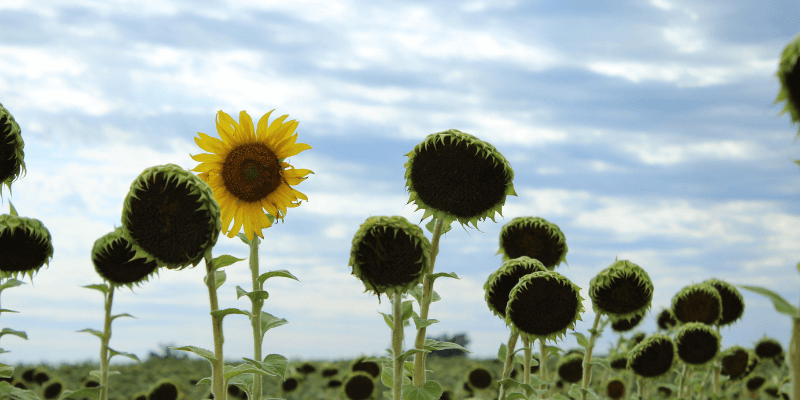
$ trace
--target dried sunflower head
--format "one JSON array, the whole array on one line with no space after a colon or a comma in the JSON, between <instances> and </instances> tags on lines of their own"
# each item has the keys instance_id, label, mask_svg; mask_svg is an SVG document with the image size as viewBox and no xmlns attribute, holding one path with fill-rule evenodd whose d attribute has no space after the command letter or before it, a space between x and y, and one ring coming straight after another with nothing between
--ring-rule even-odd
<instances>
[{"instance_id":1,"label":"dried sunflower head","mask_svg":"<svg viewBox=\"0 0 800 400\"><path fill-rule=\"evenodd\" d=\"M0 277L5 278L12 277L16 279L20 273L23 277L27 274L32 280L34 274L45 264L49 266L49 262L52 258L54 252L49 231L38 219L19 217L14 206L10 202L10 214L0 215Z\"/></svg>"},{"instance_id":2,"label":"dried sunflower head","mask_svg":"<svg viewBox=\"0 0 800 400\"><path fill-rule=\"evenodd\" d=\"M683 324L690 322L701 322L708 325L714 325L722 318L722 300L718 291L712 286L706 283L687 285L678 293L673 297L672 304L672 311L678 321Z\"/></svg>"},{"instance_id":3,"label":"dried sunflower head","mask_svg":"<svg viewBox=\"0 0 800 400\"><path fill-rule=\"evenodd\" d=\"M525 256L505 261L500 268L491 274L484 285L485 299L490 310L496 315L504 319L510 292L523 276L540 271L548 271L546 267L539 261Z\"/></svg>"},{"instance_id":4,"label":"dried sunflower head","mask_svg":"<svg viewBox=\"0 0 800 400\"><path fill-rule=\"evenodd\" d=\"M558 226L539 217L517 217L503 227L500 234L500 249L497 254L502 254L504 261L525 256L539 260L548 270L552 270L562 262L566 263L565 259L568 249L564 235Z\"/></svg>"},{"instance_id":5,"label":"dried sunflower head","mask_svg":"<svg viewBox=\"0 0 800 400\"><path fill-rule=\"evenodd\" d=\"M580 295L580 288L559 273L552 271L539 272L526 275L512 288L507 305L505 320L507 325L513 324L519 331L521 335L527 335L528 340L553 340L564 335L567 329L573 329L577 320L582 320L580 314L584 311L582 303L583 299Z\"/></svg>"},{"instance_id":6,"label":"dried sunflower head","mask_svg":"<svg viewBox=\"0 0 800 400\"><path fill-rule=\"evenodd\" d=\"M123 227L118 227L113 231L96 240L92 248L91 257L97 273L107 281L116 286L124 285L132 289L132 286L148 281L150 276L158 270L158 264L154 261L147 262L144 258L132 260L135 253L123 235Z\"/></svg>"},{"instance_id":7,"label":"dried sunflower head","mask_svg":"<svg viewBox=\"0 0 800 400\"><path fill-rule=\"evenodd\" d=\"M630 350L627 368L632 370L635 374L646 379L652 379L657 378L668 372L673 365L676 354L676 349L670 337L664 334L656 333L647 338Z\"/></svg>"},{"instance_id":8,"label":"dried sunflower head","mask_svg":"<svg viewBox=\"0 0 800 400\"><path fill-rule=\"evenodd\" d=\"M724 281L712 278L703 282L713 286L718 292L722 301L722 316L717 324L721 326L729 325L740 319L743 314L745 306L744 300L738 289Z\"/></svg>"},{"instance_id":9,"label":"dried sunflower head","mask_svg":"<svg viewBox=\"0 0 800 400\"><path fill-rule=\"evenodd\" d=\"M602 313L617 321L623 319L630 320L645 313L651 306L653 291L653 285L647 273L639 266L627 260L617 260L590 280L589 294L593 304L593 308L596 313Z\"/></svg>"},{"instance_id":10,"label":"dried sunflower head","mask_svg":"<svg viewBox=\"0 0 800 400\"><path fill-rule=\"evenodd\" d=\"M18 178L21 172L25 172L24 153L24 142L21 136L21 129L9 111L0 103L0 197L2 194L2 185L5 184L11 193L11 183Z\"/></svg>"},{"instance_id":11,"label":"dried sunflower head","mask_svg":"<svg viewBox=\"0 0 800 400\"><path fill-rule=\"evenodd\" d=\"M721 340L720 336L716 331L705 324L697 322L690 322L682 326L676 334L675 341L678 356L686 363L696 367L702 366L712 361L720 350Z\"/></svg>"}]
</instances>

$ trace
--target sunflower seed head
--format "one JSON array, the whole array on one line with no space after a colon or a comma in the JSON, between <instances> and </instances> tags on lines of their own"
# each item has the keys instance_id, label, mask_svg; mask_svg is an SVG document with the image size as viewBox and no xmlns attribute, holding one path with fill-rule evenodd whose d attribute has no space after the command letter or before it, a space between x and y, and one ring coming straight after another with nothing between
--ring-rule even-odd
<instances>
[{"instance_id":1,"label":"sunflower seed head","mask_svg":"<svg viewBox=\"0 0 800 400\"><path fill-rule=\"evenodd\" d=\"M21 172L26 173L24 159L24 142L21 136L21 129L11 113L0 102L0 153L11 155L6 159L0 160L0 170L9 171L4 176L0 176L0 196L2 196L2 185L5 184L11 193L11 183L18 178Z\"/></svg>"},{"instance_id":2,"label":"sunflower seed head","mask_svg":"<svg viewBox=\"0 0 800 400\"><path fill-rule=\"evenodd\" d=\"M716 289L721 297L723 307L722 308L722 316L717 325L723 326L730 325L742 318L745 306L745 303L742 295L736 287L724 281L714 278L702 282L710 285Z\"/></svg>"},{"instance_id":3,"label":"sunflower seed head","mask_svg":"<svg viewBox=\"0 0 800 400\"><path fill-rule=\"evenodd\" d=\"M627 260L617 260L590 280L589 296L592 300L594 312L606 314L616 320L626 319L630 320L639 315L643 315L651 306L654 287L646 271L637 265ZM606 299L603 295L606 289L613 290L622 278L631 279L638 284L636 288L625 287L626 296L612 296ZM621 300L627 300L630 304L613 304Z\"/></svg>"},{"instance_id":4,"label":"sunflower seed head","mask_svg":"<svg viewBox=\"0 0 800 400\"><path fill-rule=\"evenodd\" d=\"M800 95L795 88L797 88L800 81L800 77L798 73L798 59L800 55L800 33L793 38L793 39L784 49L782 53L779 68L775 75L779 78L781 87L773 105L782 101L786 102L783 109L779 112L779 116L787 112L789 112L793 124L800 123ZM800 130L795 138L800 137Z\"/></svg>"},{"instance_id":5,"label":"sunflower seed head","mask_svg":"<svg viewBox=\"0 0 800 400\"><path fill-rule=\"evenodd\" d=\"M721 343L721 338L720 334L716 332L717 331L704 323L696 322L691 322L681 326L676 333L674 341L676 346L678 349L680 355L680 349L687 344L683 342L687 340L687 336L692 333L701 332L707 335L713 336L716 340L716 344L713 350L714 356L719 352ZM713 357L702 363L698 364L692 363L691 365L695 367L700 367L709 364L715 359Z\"/></svg>"},{"instance_id":6,"label":"sunflower seed head","mask_svg":"<svg viewBox=\"0 0 800 400\"><path fill-rule=\"evenodd\" d=\"M656 333L646 338L640 343L628 351L628 361L627 368L633 370L638 376L648 380L653 380L660 377L670 369L675 359L677 359L677 350L671 338L666 334ZM655 366L662 371L656 371L655 375L651 376L644 376L640 374L633 368L634 364L642 365L643 364L649 364L654 361L645 359L650 355L648 351L655 346L667 345L667 342L672 349L670 366L665 365ZM653 365L646 365L646 367L653 368Z\"/></svg>"},{"instance_id":7,"label":"sunflower seed head","mask_svg":"<svg viewBox=\"0 0 800 400\"><path fill-rule=\"evenodd\" d=\"M722 299L718 291L712 285L705 283L687 285L673 297L672 304L672 309L673 313L680 324L684 324L690 322L702 322L709 325L715 325L722 317ZM707 315L703 311L711 312L715 308L719 311L713 315ZM698 304L688 304L687 301L698 301Z\"/></svg>"},{"instance_id":8,"label":"sunflower seed head","mask_svg":"<svg viewBox=\"0 0 800 400\"><path fill-rule=\"evenodd\" d=\"M557 225L539 217L516 217L502 228L500 234L500 241L499 246L500 248L496 254L501 254L504 261L510 260L506 250L507 245L503 238L513 229L519 229L525 231L529 230L534 231L534 230L545 231L552 241L546 246L563 246L563 252L560 252L556 260L549 265L545 265L548 270L552 270L563 262L566 264L566 256L568 249L564 234Z\"/></svg>"},{"instance_id":9,"label":"sunflower seed head","mask_svg":"<svg viewBox=\"0 0 800 400\"><path fill-rule=\"evenodd\" d=\"M9 248L13 245L3 245L6 251L20 251L16 258L28 261L25 265L8 265L7 256L0 257L0 278L17 278L20 274L24 278L27 274L33 283L33 277L43 265L49 266L49 262L52 258L54 251L51 236L49 231L40 220L18 216L15 210L11 204L11 214L0 215L0 240L11 241L16 237L23 236L33 239L27 243L39 243L35 248Z\"/></svg>"},{"instance_id":10,"label":"sunflower seed head","mask_svg":"<svg viewBox=\"0 0 800 400\"><path fill-rule=\"evenodd\" d=\"M515 275L519 275L522 271L530 273L541 271L549 271L542 263L535 259L524 256L514 259L505 261L498 270L492 272L484 285L485 299L490 310L497 316L501 318L505 318L505 311L507 304L509 293L497 293L497 284L503 279ZM498 294L505 297L505 303L495 298ZM495 303L499 304L503 304L502 309L498 309Z\"/></svg>"},{"instance_id":11,"label":"sunflower seed head","mask_svg":"<svg viewBox=\"0 0 800 400\"><path fill-rule=\"evenodd\" d=\"M91 257L97 273L112 284L118 286L126 286L131 289L135 284L138 288L141 283L148 282L151 276L158 273L158 266L156 262L147 263L139 262L119 261L125 258L131 250L130 244L124 237L122 227L118 227L113 231L103 236L95 241L91 253Z\"/></svg>"}]
</instances>

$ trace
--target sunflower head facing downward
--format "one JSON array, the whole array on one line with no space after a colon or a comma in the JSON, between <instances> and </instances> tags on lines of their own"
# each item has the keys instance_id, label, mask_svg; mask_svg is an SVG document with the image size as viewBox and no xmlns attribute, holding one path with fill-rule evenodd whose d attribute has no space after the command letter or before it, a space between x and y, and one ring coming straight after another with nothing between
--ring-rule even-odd
<instances>
[{"instance_id":1,"label":"sunflower head facing downward","mask_svg":"<svg viewBox=\"0 0 800 400\"><path fill-rule=\"evenodd\" d=\"M778 115L789 112L792 123L800 123L800 63L797 62L800 57L800 35L796 35L794 39L785 47L782 53L779 68L775 75L779 78L780 84L780 89L777 97L773 105L782 101L786 102L783 108ZM800 137L800 131L795 138Z\"/></svg>"},{"instance_id":2,"label":"sunflower head facing downward","mask_svg":"<svg viewBox=\"0 0 800 400\"><path fill-rule=\"evenodd\" d=\"M639 315L643 315L651 306L654 287L646 271L637 265L627 260L618 260L591 279L589 292L595 313L607 314L613 320L618 321L622 319L631 320Z\"/></svg>"},{"instance_id":3,"label":"sunflower head facing downward","mask_svg":"<svg viewBox=\"0 0 800 400\"><path fill-rule=\"evenodd\" d=\"M19 126L9 111L0 103L0 195L2 195L2 185L5 184L11 192L11 184L19 175L21 171L25 173L24 152L24 144Z\"/></svg>"},{"instance_id":4,"label":"sunflower head facing downward","mask_svg":"<svg viewBox=\"0 0 800 400\"><path fill-rule=\"evenodd\" d=\"M485 299L490 310L496 315L505 320L505 314L510 292L523 276L540 271L549 271L540 261L526 256L522 256L511 260L505 261L498 270L494 271L489 277L484 285Z\"/></svg>"},{"instance_id":5,"label":"sunflower head facing downward","mask_svg":"<svg viewBox=\"0 0 800 400\"><path fill-rule=\"evenodd\" d=\"M471 222L477 228L476 222L489 216L493 221L496 212L502 216L501 210L508 195L517 195L513 187L513 171L509 163L492 145L473 136L454 129L429 135L410 152L404 155L410 158L404 165L407 190L410 194L408 203L414 202L418 209L425 209L422 221L432 215L437 220L444 220L443 231L448 230L451 222L457 219L462 226Z\"/></svg>"},{"instance_id":6,"label":"sunflower head facing downward","mask_svg":"<svg viewBox=\"0 0 800 400\"><path fill-rule=\"evenodd\" d=\"M10 214L0 215L0 278L16 278L20 273L23 277L27 274L32 279L34 274L46 263L49 267L49 262L52 258L54 252L49 231L38 219L19 217L12 203L10 203Z\"/></svg>"},{"instance_id":7,"label":"sunflower head facing downward","mask_svg":"<svg viewBox=\"0 0 800 400\"><path fill-rule=\"evenodd\" d=\"M288 115L284 115L269 123L271 111L261 117L255 129L251 117L241 110L238 123L226 113L219 111L217 115L217 129L221 140L199 132L195 140L200 148L209 152L191 156L196 161L202 162L191 171L200 171L199 177L208 183L221 207L223 233L232 238L244 227L244 232L248 240L252 240L256 234L263 239L262 229L271 227L275 219L283 219L288 207L298 207L301 202L294 203L297 199L309 200L305 195L291 187L305 180L312 171L307 169L297 169L283 160L311 148L308 144L296 143L297 136L294 132L299 123L294 120L284 122ZM227 229L233 219L233 229Z\"/></svg>"},{"instance_id":8,"label":"sunflower head facing downward","mask_svg":"<svg viewBox=\"0 0 800 400\"><path fill-rule=\"evenodd\" d=\"M133 181L129 192L124 201L122 216L123 236L137 254L131 260L144 258L145 262L156 261L159 267L164 266L171 269L182 269L193 263L194 267L208 254L216 243L221 229L220 208L212 193L211 188L197 176L175 164L167 164L148 168Z\"/></svg>"},{"instance_id":9,"label":"sunflower head facing downward","mask_svg":"<svg viewBox=\"0 0 800 400\"><path fill-rule=\"evenodd\" d=\"M424 276L430 269L430 243L418 226L410 223L402 216L378 216L368 218L360 227L353 239L349 264L352 268L352 274L361 279L368 291L373 291L380 298L381 293L391 296L395 293L405 293L423 281Z\"/></svg>"},{"instance_id":10,"label":"sunflower head facing downward","mask_svg":"<svg viewBox=\"0 0 800 400\"><path fill-rule=\"evenodd\" d=\"M565 258L568 251L565 236L558 226L539 217L516 217L501 229L500 238L500 249L497 254L503 254L503 261L524 256L539 260L548 270L552 270L562 262L566 262Z\"/></svg>"},{"instance_id":11,"label":"sunflower head facing downward","mask_svg":"<svg viewBox=\"0 0 800 400\"><path fill-rule=\"evenodd\" d=\"M135 254L130 245L123 236L123 227L118 227L113 231L96 240L92 249L92 261L98 274L113 285L118 286L124 285L132 289L133 284L138 285L147 281L149 277L158 270L158 263L154 261L147 262L143 258L132 260Z\"/></svg>"}]
</instances>

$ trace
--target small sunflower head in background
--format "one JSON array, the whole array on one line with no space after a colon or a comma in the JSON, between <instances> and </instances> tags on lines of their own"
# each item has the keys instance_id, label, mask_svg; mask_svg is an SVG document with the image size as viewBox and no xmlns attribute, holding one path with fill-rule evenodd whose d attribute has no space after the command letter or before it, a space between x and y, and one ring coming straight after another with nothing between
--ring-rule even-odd
<instances>
[{"instance_id":1,"label":"small sunflower head in background","mask_svg":"<svg viewBox=\"0 0 800 400\"><path fill-rule=\"evenodd\" d=\"M232 239L243 226L247 240L252 240L256 234L263 239L262 229L271 227L274 219L283 219L288 207L298 207L300 202L292 203L299 198L308 201L306 195L290 187L304 181L312 171L307 169L297 169L283 160L311 148L308 144L296 143L297 133L293 134L299 122L293 120L283 122L289 115L284 115L269 123L270 111L261 117L255 130L251 117L244 111L240 112L238 123L226 113L219 111L217 115L217 129L221 140L200 132L195 141L201 149L211 152L190 156L201 163L191 171L200 171L199 177L210 185L222 211L222 232ZM233 219L233 229L227 229Z\"/></svg>"},{"instance_id":2,"label":"small sunflower head in background","mask_svg":"<svg viewBox=\"0 0 800 400\"><path fill-rule=\"evenodd\" d=\"M429 135L410 152L404 155L410 158L404 165L407 190L410 194L408 203L414 202L418 209L425 209L422 221L430 216L434 218L425 227L433 233L433 221L443 220L443 233L450 229L450 223L457 219L461 225L472 223L477 228L476 222L489 216L493 221L496 212L502 216L501 210L508 195L517 195L513 186L514 173L508 161L490 144L479 139L472 135L454 129Z\"/></svg>"}]
</instances>

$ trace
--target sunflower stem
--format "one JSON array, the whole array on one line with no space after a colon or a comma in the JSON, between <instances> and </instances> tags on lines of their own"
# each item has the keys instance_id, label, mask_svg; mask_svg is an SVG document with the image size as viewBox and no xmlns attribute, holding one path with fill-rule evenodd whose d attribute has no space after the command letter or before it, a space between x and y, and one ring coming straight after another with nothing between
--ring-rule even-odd
<instances>
[{"instance_id":1,"label":"sunflower stem","mask_svg":"<svg viewBox=\"0 0 800 400\"><path fill-rule=\"evenodd\" d=\"M714 358L713 365L714 370L713 377L713 392L715 395L719 395L720 389L720 381L721 367L721 363L720 359L721 353L718 351ZM718 335L720 332L720 326L716 324L716 328Z\"/></svg>"},{"instance_id":2,"label":"sunflower stem","mask_svg":"<svg viewBox=\"0 0 800 400\"><path fill-rule=\"evenodd\" d=\"M224 369L223 348L224 339L222 329L222 318L212 315L211 316L214 342L214 356L216 360L212 365L212 393L215 399L226 400L227 394L224 385L224 377L223 373ZM215 271L212 264L211 253L207 252L205 258L208 276L207 285L209 291L210 307L212 313L219 309L216 288Z\"/></svg>"},{"instance_id":3,"label":"sunflower stem","mask_svg":"<svg viewBox=\"0 0 800 400\"><path fill-rule=\"evenodd\" d=\"M519 331L516 327L512 325L510 335L507 346L502 378L503 379L509 378L513 365L514 358L513 355L517 340L520 335ZM506 396L506 386L501 384L498 400L505 400Z\"/></svg>"},{"instance_id":4,"label":"sunflower stem","mask_svg":"<svg viewBox=\"0 0 800 400\"><path fill-rule=\"evenodd\" d=\"M432 298L432 288L433 282L428 278L433 272L435 261L438 251L439 239L443 230L444 218L439 218L436 222L431 242L430 269L425 275L423 279L423 289L422 304L420 304L420 318L424 320L428 318L428 312ZM420 388L426 381L425 361L426 357L426 353L422 352L414 354L414 366L413 383L415 387ZM424 350L426 327L422 327L418 332L415 341L415 349Z\"/></svg>"},{"instance_id":5,"label":"sunflower stem","mask_svg":"<svg viewBox=\"0 0 800 400\"><path fill-rule=\"evenodd\" d=\"M111 334L111 308L113 299L113 295L115 286L111 284L105 300L105 313L103 337L101 343L100 357L101 371L101 381L100 400L108 400L108 371L109 367L108 350L108 345Z\"/></svg>"},{"instance_id":6,"label":"sunflower stem","mask_svg":"<svg viewBox=\"0 0 800 400\"><path fill-rule=\"evenodd\" d=\"M640 376L637 381L637 393L640 400L646 399L644 397L644 378Z\"/></svg>"},{"instance_id":7,"label":"sunflower stem","mask_svg":"<svg viewBox=\"0 0 800 400\"><path fill-rule=\"evenodd\" d=\"M402 305L401 295L398 291L392 295L393 313L393 318L394 326L392 332L392 346L394 362L393 364L394 372L392 391L394 400L402 400L403 375L403 360L399 357L402 353L402 345L404 330L401 305Z\"/></svg>"},{"instance_id":8,"label":"sunflower stem","mask_svg":"<svg viewBox=\"0 0 800 400\"><path fill-rule=\"evenodd\" d=\"M593 325L590 338L584 355L583 366L583 376L582 389L588 389L591 381L591 368L592 352L598 333L597 329L602 315L604 315L600 312L597 312ZM586 400L588 392L582 392L581 399Z\"/></svg>"},{"instance_id":9,"label":"sunflower stem","mask_svg":"<svg viewBox=\"0 0 800 400\"><path fill-rule=\"evenodd\" d=\"M793 323L792 336L790 346L790 355L792 371L793 395L792 396L793 399L800 399L800 324L800 318L793 318Z\"/></svg>"},{"instance_id":10,"label":"sunflower stem","mask_svg":"<svg viewBox=\"0 0 800 400\"><path fill-rule=\"evenodd\" d=\"M523 335L522 337L523 345L525 349L524 351L525 355L524 361L524 365L523 384L530 384L530 375L532 351L530 344L533 341L529 341L527 336Z\"/></svg>"},{"instance_id":11,"label":"sunflower stem","mask_svg":"<svg viewBox=\"0 0 800 400\"><path fill-rule=\"evenodd\" d=\"M262 344L263 338L261 328L261 310L263 306L263 298L250 299L252 300L252 325L254 340L254 359L261 363ZM253 238L250 242L250 266L252 281L253 291L262 290L261 285L258 281L259 272L258 255L258 247L260 240L254 233ZM262 400L262 375L257 373L253 373L253 392L254 400Z\"/></svg>"},{"instance_id":12,"label":"sunflower stem","mask_svg":"<svg viewBox=\"0 0 800 400\"><path fill-rule=\"evenodd\" d=\"M541 390L546 391L541 394L540 398L543 399L549 398L549 386L547 382L548 376L547 366L548 356L546 353L547 351L544 340L540 340L540 376L543 383L540 388Z\"/></svg>"},{"instance_id":13,"label":"sunflower stem","mask_svg":"<svg viewBox=\"0 0 800 400\"><path fill-rule=\"evenodd\" d=\"M685 384L686 386L686 381L688 377L688 368L686 363L684 363L683 368L684 366L680 382L678 392L678 398L681 398L683 395L683 391Z\"/></svg>"}]
</instances>

